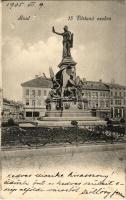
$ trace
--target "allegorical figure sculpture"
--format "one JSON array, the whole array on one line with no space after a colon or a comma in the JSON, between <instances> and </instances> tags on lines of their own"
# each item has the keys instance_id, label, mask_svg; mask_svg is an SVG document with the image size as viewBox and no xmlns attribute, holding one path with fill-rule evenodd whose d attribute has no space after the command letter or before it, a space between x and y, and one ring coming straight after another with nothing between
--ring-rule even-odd
<instances>
[{"instance_id":1,"label":"allegorical figure sculpture","mask_svg":"<svg viewBox=\"0 0 126 200\"><path fill-rule=\"evenodd\" d=\"M68 26L64 26L64 32L63 33L59 33L55 31L54 27L52 27L52 32L57 34L63 36L63 52L62 56L63 58L67 57L71 57L70 47L71 49L73 46L73 34L68 30Z\"/></svg>"}]
</instances>

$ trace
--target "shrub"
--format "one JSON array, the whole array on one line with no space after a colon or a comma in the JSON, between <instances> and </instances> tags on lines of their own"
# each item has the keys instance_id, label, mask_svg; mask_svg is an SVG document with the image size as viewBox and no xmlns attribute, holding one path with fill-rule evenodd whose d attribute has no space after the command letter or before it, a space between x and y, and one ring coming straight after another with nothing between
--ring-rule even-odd
<instances>
[{"instance_id":1,"label":"shrub","mask_svg":"<svg viewBox=\"0 0 126 200\"><path fill-rule=\"evenodd\" d=\"M107 125L112 125L112 120L109 119L107 122Z\"/></svg>"},{"instance_id":2,"label":"shrub","mask_svg":"<svg viewBox=\"0 0 126 200\"><path fill-rule=\"evenodd\" d=\"M71 120L71 125L76 126L77 126L78 122L74 120L72 122Z\"/></svg>"},{"instance_id":3,"label":"shrub","mask_svg":"<svg viewBox=\"0 0 126 200\"><path fill-rule=\"evenodd\" d=\"M14 118L10 118L10 120L9 118L7 124L8 122L8 126L14 126L15 124L14 120L12 119Z\"/></svg>"},{"instance_id":4,"label":"shrub","mask_svg":"<svg viewBox=\"0 0 126 200\"><path fill-rule=\"evenodd\" d=\"M70 108L70 104L68 103L67 103L64 105L65 109L69 109Z\"/></svg>"},{"instance_id":5,"label":"shrub","mask_svg":"<svg viewBox=\"0 0 126 200\"><path fill-rule=\"evenodd\" d=\"M78 105L78 109L83 109L83 106L81 102L79 102Z\"/></svg>"},{"instance_id":6,"label":"shrub","mask_svg":"<svg viewBox=\"0 0 126 200\"><path fill-rule=\"evenodd\" d=\"M105 121L109 121L109 118L107 117L106 116Z\"/></svg>"},{"instance_id":7,"label":"shrub","mask_svg":"<svg viewBox=\"0 0 126 200\"><path fill-rule=\"evenodd\" d=\"M122 117L120 120L120 123L125 123L125 121Z\"/></svg>"},{"instance_id":8,"label":"shrub","mask_svg":"<svg viewBox=\"0 0 126 200\"><path fill-rule=\"evenodd\" d=\"M3 122L2 121L1 126L4 127L8 126L8 122Z\"/></svg>"}]
</instances>

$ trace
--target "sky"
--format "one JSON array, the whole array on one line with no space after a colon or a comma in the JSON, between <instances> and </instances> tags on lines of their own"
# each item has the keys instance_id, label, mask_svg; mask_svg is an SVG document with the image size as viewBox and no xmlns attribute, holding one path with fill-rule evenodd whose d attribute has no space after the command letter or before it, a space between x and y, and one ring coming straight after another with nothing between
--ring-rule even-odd
<instances>
[{"instance_id":1,"label":"sky","mask_svg":"<svg viewBox=\"0 0 126 200\"><path fill-rule=\"evenodd\" d=\"M73 48L71 49L72 57L77 63L76 67L77 73L81 78L85 78L92 81L97 81L101 79L105 82L110 82L113 78L117 84L126 85L126 76L125 43L125 16L124 3L120 1L78 1L43 1L43 5L40 9L39 4L42 1L37 1L35 7L28 7L28 2L26 1L22 7L10 8L5 0L2 4L2 84L4 97L15 100L22 101L22 90L21 83L33 79L36 75L45 73L48 78L49 76L49 67L53 68L55 74L58 70L58 65L61 61L62 55L62 37L52 33L52 26L54 26L57 32L63 32L64 25L68 25L69 29L74 35L74 39ZM93 21L85 20L77 20L76 16L91 17L95 16ZM99 17L103 17L106 16L112 19L110 20L102 21L95 20ZM30 16L30 20L17 20L22 14L25 18ZM73 16L73 20L68 20L69 16Z\"/></svg>"}]
</instances>

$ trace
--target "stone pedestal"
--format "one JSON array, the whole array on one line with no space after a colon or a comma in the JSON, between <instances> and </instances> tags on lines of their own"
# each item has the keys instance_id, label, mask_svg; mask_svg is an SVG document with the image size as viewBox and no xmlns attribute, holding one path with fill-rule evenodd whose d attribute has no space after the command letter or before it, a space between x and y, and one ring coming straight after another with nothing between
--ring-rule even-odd
<instances>
[{"instance_id":1,"label":"stone pedestal","mask_svg":"<svg viewBox=\"0 0 126 200\"><path fill-rule=\"evenodd\" d=\"M61 70L64 66L67 67L65 66L70 67L75 66L77 64L73 59L72 57L67 57L63 58L61 62L58 66Z\"/></svg>"},{"instance_id":2,"label":"stone pedestal","mask_svg":"<svg viewBox=\"0 0 126 200\"><path fill-rule=\"evenodd\" d=\"M94 117L93 118L92 113L87 107L87 102L77 102L71 99L53 99L53 101L49 103L48 108L44 117L42 117L39 123L38 122L39 126L45 126L45 124L49 126L65 126L67 127L72 126L71 123L71 121L77 121L79 126L99 125L103 125L106 123L102 120L99 119L101 118ZM59 105L59 103L60 101L61 105Z\"/></svg>"},{"instance_id":3,"label":"stone pedestal","mask_svg":"<svg viewBox=\"0 0 126 200\"><path fill-rule=\"evenodd\" d=\"M61 62L58 66L60 69L56 74L56 78L59 82L59 78L60 80L62 76L63 76L64 72L68 75L70 76L71 74L73 77L74 82L76 78L76 68L75 67L77 63L74 61L72 57L66 57L64 58L63 58Z\"/></svg>"},{"instance_id":4,"label":"stone pedestal","mask_svg":"<svg viewBox=\"0 0 126 200\"><path fill-rule=\"evenodd\" d=\"M41 120L42 120L41 124L43 127L46 123L49 126L72 126L71 122L74 120L78 122L78 125L87 125L85 124L92 125L96 125L103 124L103 122L99 118L93 117L91 112L87 107L87 101L84 101L82 93L83 89L82 81L80 80L79 76L76 76L76 69L75 67L77 63L72 58L70 50L73 46L73 33L72 35L70 31L68 31L68 27L64 26L64 33L59 35L63 35L63 56L62 60L58 66L60 69L56 74L55 76L51 69L50 75L53 85L51 92L50 92L46 102L47 103L46 108L47 108L46 113L44 118L43 116ZM53 33L57 33L54 28L53 26Z\"/></svg>"}]
</instances>

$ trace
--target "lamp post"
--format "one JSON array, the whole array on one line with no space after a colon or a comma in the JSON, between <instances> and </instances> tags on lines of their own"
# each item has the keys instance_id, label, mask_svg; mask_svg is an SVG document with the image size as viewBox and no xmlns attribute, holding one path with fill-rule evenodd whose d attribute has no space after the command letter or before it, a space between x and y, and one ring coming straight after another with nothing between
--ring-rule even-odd
<instances>
[{"instance_id":1,"label":"lamp post","mask_svg":"<svg viewBox=\"0 0 126 200\"><path fill-rule=\"evenodd\" d=\"M76 129L76 147L78 144L78 122L74 120L72 122L71 120L71 125L73 125Z\"/></svg>"},{"instance_id":2,"label":"lamp post","mask_svg":"<svg viewBox=\"0 0 126 200\"><path fill-rule=\"evenodd\" d=\"M35 120L35 96L34 94L33 105L33 120Z\"/></svg>"}]
</instances>

